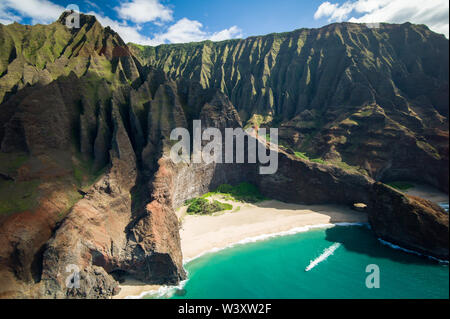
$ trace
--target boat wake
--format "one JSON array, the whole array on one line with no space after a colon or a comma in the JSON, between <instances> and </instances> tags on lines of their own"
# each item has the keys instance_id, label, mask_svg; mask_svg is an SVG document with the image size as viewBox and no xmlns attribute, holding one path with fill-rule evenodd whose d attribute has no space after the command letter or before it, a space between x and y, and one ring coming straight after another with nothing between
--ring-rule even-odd
<instances>
[{"instance_id":1,"label":"boat wake","mask_svg":"<svg viewBox=\"0 0 450 319\"><path fill-rule=\"evenodd\" d=\"M310 262L310 263L305 269L306 273L307 272L314 268L320 263L324 261L335 252L335 250L339 248L342 245L339 243L334 243L334 244L324 250L322 254L318 257Z\"/></svg>"}]
</instances>

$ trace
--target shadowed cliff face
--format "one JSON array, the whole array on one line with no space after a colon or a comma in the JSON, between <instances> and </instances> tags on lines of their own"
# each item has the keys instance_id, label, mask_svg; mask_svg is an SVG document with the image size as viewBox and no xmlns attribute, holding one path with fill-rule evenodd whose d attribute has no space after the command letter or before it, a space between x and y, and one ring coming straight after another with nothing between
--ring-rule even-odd
<instances>
[{"instance_id":1,"label":"shadowed cliff face","mask_svg":"<svg viewBox=\"0 0 450 319\"><path fill-rule=\"evenodd\" d=\"M372 211L369 215L369 220L377 236L406 248L425 254L448 260L449 232L449 216L438 205L414 196L405 196L400 192L385 185L377 182L373 187L373 193L370 206Z\"/></svg>"},{"instance_id":2,"label":"shadowed cliff face","mask_svg":"<svg viewBox=\"0 0 450 319\"><path fill-rule=\"evenodd\" d=\"M194 44L130 50L115 32L100 25L94 17L82 15L80 30L69 30L63 25L67 12L56 22L47 26L0 25L0 150L0 297L106 298L117 293L119 278L125 274L153 284L175 284L184 278L177 219L174 210L187 199L203 194L225 183L253 182L268 197L294 203L336 203L350 205L356 202L369 203L375 230L382 238L448 259L448 243L440 241L433 247L425 236L405 237L411 229L423 235L431 229L439 229L439 238L448 234L448 215L425 201L410 200L388 188L374 188L374 180L369 176L328 163L321 164L298 158L290 152L280 151L278 171L272 175L259 175L257 164L174 164L168 156L172 143L169 138L172 128L183 127L192 131L192 120L201 119L203 127L234 128L249 125L268 125L278 118L283 136L293 146L308 132L346 134L367 144L362 152L353 155L372 164L371 155L379 159L378 168L396 176L408 176L420 168L433 185L439 171L439 183L449 179L441 165L447 151L430 147L429 139L442 146L449 138L442 131L447 124L447 117L439 105L440 97L427 89L413 98L404 96L405 88L415 83L405 79L401 90L381 72L370 80L382 82L376 87L359 69L362 61L373 72L398 64L397 57L412 54L389 42L385 33L404 41L405 45L429 47L431 56L439 60L442 52L432 48L443 40L420 26L386 26L384 31L371 31L355 25L336 25L317 30L302 30L287 34L218 43ZM434 69L428 55L408 60L408 73L427 74L429 87L440 86L448 93L448 70ZM80 287L67 289L68 265L76 265L80 271ZM407 101L402 113L394 100L382 102L393 88L398 99ZM353 112L351 119L342 121L345 128L333 128L329 124L347 112ZM390 52L390 58L372 56L366 49L377 45L381 51ZM411 213L422 216L403 225L401 219ZM256 97L262 89L262 80L270 98ZM382 213L386 210L403 212L399 217ZM175 56L171 63L183 63L173 70L168 54ZM427 105L427 113L410 113ZM339 147L327 142L327 146L344 154ZM304 121L316 124L305 131ZM398 147L386 144L385 140L398 142ZM361 103L369 95L371 105ZM290 93L280 100L280 91ZM397 156L407 162L400 166ZM312 149L323 147L312 142ZM419 144L422 154L412 146ZM372 146L380 150L376 154L371 151ZM327 85L338 91L324 90ZM396 153L386 151L389 145ZM425 102L414 106L417 99Z\"/></svg>"},{"instance_id":3,"label":"shadowed cliff face","mask_svg":"<svg viewBox=\"0 0 450 319\"><path fill-rule=\"evenodd\" d=\"M46 86L26 88L11 98L0 107L10 113L3 124L2 150L6 158L13 158L18 154L26 154L23 165L16 169L10 169L6 175L13 180L1 182L18 184L19 197L28 196L20 186L29 180L38 184L31 191L36 194L37 207L30 205L26 212L10 210L2 212L2 236L5 240L1 252L2 295L7 296L30 296L27 286L33 286L32 296L105 298L117 292L116 274L127 274L148 283L159 284L176 284L186 276L182 265L177 219L173 209L188 198L209 190L214 178L216 186L233 180L225 175L219 180L215 175L215 166L196 165L198 169L184 165L177 167L170 160L161 158L170 151L169 135L172 129L178 127L188 128L188 117L183 109L198 110L188 116L203 119L212 126L240 127L239 116L227 98L221 93L201 89L196 84L169 82L158 72L149 72L141 85L135 89L120 84L100 100L91 99L86 95L79 95L84 89L84 77L78 78L74 75L63 77ZM66 290L67 265L76 265L80 268L81 288ZM54 208L39 215L40 222L50 229L44 234L32 224L36 220L27 218L29 213L42 212L45 201L51 199L56 203ZM69 195L62 192L56 199L51 196L61 184L77 195L69 207L62 209ZM194 186L191 193L179 187L181 178L190 183L197 180L201 186ZM238 169L234 183L245 177ZM50 167L41 167L46 160Z\"/></svg>"},{"instance_id":4,"label":"shadowed cliff face","mask_svg":"<svg viewBox=\"0 0 450 319\"><path fill-rule=\"evenodd\" d=\"M340 23L317 29L301 29L293 32L219 42L207 42L147 47L129 44L142 63L161 69L171 78L185 77L199 82L205 88L216 88L225 93L236 107L244 124L279 127L281 142L298 150L334 163L343 162L366 170L370 176L378 180L412 179L429 183L448 192L448 40L430 31L426 26L409 24L397 25L381 24L379 28L369 28L362 24Z\"/></svg>"}]
</instances>

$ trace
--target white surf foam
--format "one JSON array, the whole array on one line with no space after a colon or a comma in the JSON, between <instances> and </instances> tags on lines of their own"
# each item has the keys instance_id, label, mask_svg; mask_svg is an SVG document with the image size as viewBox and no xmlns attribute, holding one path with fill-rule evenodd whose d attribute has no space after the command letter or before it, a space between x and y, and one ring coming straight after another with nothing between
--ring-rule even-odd
<instances>
[{"instance_id":1,"label":"white surf foam","mask_svg":"<svg viewBox=\"0 0 450 319\"><path fill-rule=\"evenodd\" d=\"M445 260L438 259L438 258L420 253L416 251L410 250L394 244L384 240L380 238L377 239L381 242L381 243L394 249L403 251L408 253L413 254L424 257L426 257L433 260L443 264L449 264L449 261Z\"/></svg>"},{"instance_id":2,"label":"white surf foam","mask_svg":"<svg viewBox=\"0 0 450 319\"><path fill-rule=\"evenodd\" d=\"M156 290L146 291L137 296L126 296L125 299L141 299L145 297L158 298L169 298L178 290L182 290L188 280L187 279L185 280L180 282L179 285L175 286L162 286Z\"/></svg>"},{"instance_id":3,"label":"white surf foam","mask_svg":"<svg viewBox=\"0 0 450 319\"><path fill-rule=\"evenodd\" d=\"M276 233L265 234L257 236L246 238L242 240L222 248L214 248L210 250L204 252L192 258L183 260L183 264L187 264L189 262L202 256L207 254L216 252L236 246L254 242L261 241L276 237L290 235L294 235L298 233L305 232L314 229L327 228L331 228L337 226L363 226L370 227L368 223L357 223L341 222L343 223L325 224L321 224L309 225L300 227L296 227L289 230ZM139 296L128 296L124 299L141 299L145 297L162 298L167 298L171 296L178 290L183 289L189 279L186 279L176 286L162 286L156 290L142 292Z\"/></svg>"},{"instance_id":4,"label":"white surf foam","mask_svg":"<svg viewBox=\"0 0 450 319\"><path fill-rule=\"evenodd\" d=\"M294 235L298 233L306 232L313 229L330 228L337 226L363 226L370 227L368 223L357 223L341 222L343 223L326 224L322 224L308 225L300 227L296 227L289 230L275 233L264 234L252 237L249 237L221 248L216 247L202 253L194 257L187 259L183 260L183 264L186 264L198 258L210 253L213 253L239 245L261 241L277 237L290 235Z\"/></svg>"},{"instance_id":5,"label":"white surf foam","mask_svg":"<svg viewBox=\"0 0 450 319\"><path fill-rule=\"evenodd\" d=\"M449 203L438 203L448 214L449 211Z\"/></svg>"},{"instance_id":6,"label":"white surf foam","mask_svg":"<svg viewBox=\"0 0 450 319\"><path fill-rule=\"evenodd\" d=\"M338 249L341 245L341 243L334 243L334 244L324 250L322 254L318 257L310 262L310 263L305 269L306 273L307 272L314 268L320 263L326 260L329 256L333 255L337 248Z\"/></svg>"}]
</instances>

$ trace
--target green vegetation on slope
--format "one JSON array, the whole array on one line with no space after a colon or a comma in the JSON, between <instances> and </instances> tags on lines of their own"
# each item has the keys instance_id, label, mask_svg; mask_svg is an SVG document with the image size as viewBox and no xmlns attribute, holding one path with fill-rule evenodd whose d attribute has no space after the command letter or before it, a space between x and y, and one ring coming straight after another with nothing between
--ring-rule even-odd
<instances>
[{"instance_id":1,"label":"green vegetation on slope","mask_svg":"<svg viewBox=\"0 0 450 319\"><path fill-rule=\"evenodd\" d=\"M244 182L234 186L227 184L220 185L215 191L207 193L197 198L195 198L185 201L185 205L188 205L187 214L199 214L206 215L221 211L233 210L233 205L215 200L210 201L208 198L212 196L219 196L226 200L252 203L259 202L266 198L261 194L256 186L246 182ZM233 212L236 212L240 210L240 206L237 206Z\"/></svg>"},{"instance_id":2,"label":"green vegetation on slope","mask_svg":"<svg viewBox=\"0 0 450 319\"><path fill-rule=\"evenodd\" d=\"M42 169L42 164L41 160L31 157L24 153L0 153L0 215L6 215L35 210L40 205L40 200L49 197L53 190L57 192L61 191L65 195L58 195L58 203L64 203L65 207L60 210L58 217L63 218L74 204L82 197L74 185L74 181L79 187L92 182L103 172L96 172L96 175L90 173L88 163L76 160L74 167L73 176L65 177L47 177L43 176L38 178L32 174L28 177L29 171ZM53 158L49 157L45 157L45 163L49 165L56 165ZM22 168L23 172L19 172Z\"/></svg>"},{"instance_id":3,"label":"green vegetation on slope","mask_svg":"<svg viewBox=\"0 0 450 319\"><path fill-rule=\"evenodd\" d=\"M211 214L222 211L230 210L234 207L230 204L224 203L218 202L220 201L215 200L211 202L206 199L202 198L194 198L185 202L186 205L188 205L187 214L191 214L210 215Z\"/></svg>"},{"instance_id":4,"label":"green vegetation on slope","mask_svg":"<svg viewBox=\"0 0 450 319\"><path fill-rule=\"evenodd\" d=\"M259 191L257 187L250 183L244 182L234 186L227 184L220 185L214 192L210 192L202 196L202 198L206 198L215 195L220 195L224 197L229 200L246 202L253 203L259 202L266 199Z\"/></svg>"},{"instance_id":5,"label":"green vegetation on slope","mask_svg":"<svg viewBox=\"0 0 450 319\"><path fill-rule=\"evenodd\" d=\"M390 186L396 189L403 191L410 189L414 187L414 184L407 182L400 181L396 181L394 182L386 183L386 185Z\"/></svg>"},{"instance_id":6,"label":"green vegetation on slope","mask_svg":"<svg viewBox=\"0 0 450 319\"><path fill-rule=\"evenodd\" d=\"M36 207L38 203L39 193L38 187L40 184L40 180L34 179L36 180L18 182L14 181L6 181L0 180L0 215L26 211L32 209Z\"/></svg>"},{"instance_id":7,"label":"green vegetation on slope","mask_svg":"<svg viewBox=\"0 0 450 319\"><path fill-rule=\"evenodd\" d=\"M73 176L78 186L82 188L87 188L97 181L106 171L106 167L99 170L95 171L94 167L94 163L92 159L83 160L80 154L79 154L73 158L72 168L73 170Z\"/></svg>"},{"instance_id":8,"label":"green vegetation on slope","mask_svg":"<svg viewBox=\"0 0 450 319\"><path fill-rule=\"evenodd\" d=\"M336 166L348 172L358 173L362 174L367 175L366 171L360 167L350 165L345 162L341 160L336 160L326 161L320 158L315 158L311 159L307 154L308 153L304 152L295 151L294 153L296 157L312 162L321 164L330 165Z\"/></svg>"},{"instance_id":9,"label":"green vegetation on slope","mask_svg":"<svg viewBox=\"0 0 450 319\"><path fill-rule=\"evenodd\" d=\"M401 25L381 24L379 28L368 28L364 24L340 23L317 29L302 29L286 33L265 35L224 42L204 42L151 47L130 44L132 52L138 56L142 63L164 71L170 79L186 78L198 82L205 88L216 88L224 92L236 108L245 127L280 127L280 140L285 140L291 148L326 158L339 157L357 166L354 170L375 176L393 161L409 166L411 153L426 157L426 161L443 163L445 158L445 133L448 127L448 100L436 92L448 92L448 40L432 32L424 26L407 23ZM408 155L397 159L391 150L392 141L409 139L417 145L399 145L399 153ZM411 61L417 61L417 70L408 68L398 68L398 65L409 65ZM428 138L423 134L427 130L435 132L439 138ZM350 170L350 165L336 161L335 165ZM322 158L308 158L312 162L323 163ZM434 169L424 168L434 174ZM420 96L421 102L413 101Z\"/></svg>"},{"instance_id":10,"label":"green vegetation on slope","mask_svg":"<svg viewBox=\"0 0 450 319\"><path fill-rule=\"evenodd\" d=\"M5 26L0 25L0 82L0 104L7 94L22 89L28 84L33 85L37 83L48 84L62 76L67 76L73 72L78 77L85 76L85 81L94 78L100 78L111 85L132 83L138 76L138 71L134 62L129 63L126 57L120 56L118 60L114 49L122 46L123 42L118 35L108 31L102 27L95 17L82 15L82 26L73 33L63 24L65 20L63 16L57 21L48 25L39 25L29 26L16 23ZM92 87L93 93L97 90L95 83Z\"/></svg>"},{"instance_id":11,"label":"green vegetation on slope","mask_svg":"<svg viewBox=\"0 0 450 319\"><path fill-rule=\"evenodd\" d=\"M29 181L17 181L13 180L17 176L17 171L28 159L28 155L21 153L4 153L0 152L0 173L4 175L7 179L11 178L12 180L8 180L0 178L0 214L10 214L10 213L26 211L35 207L37 203L37 199L39 196L38 188L40 181L36 179Z\"/></svg>"},{"instance_id":12,"label":"green vegetation on slope","mask_svg":"<svg viewBox=\"0 0 450 319\"><path fill-rule=\"evenodd\" d=\"M310 158L305 152L299 152L297 151L293 153L300 158L306 160L316 163L325 164L325 161L319 158L315 158L311 159Z\"/></svg>"}]
</instances>

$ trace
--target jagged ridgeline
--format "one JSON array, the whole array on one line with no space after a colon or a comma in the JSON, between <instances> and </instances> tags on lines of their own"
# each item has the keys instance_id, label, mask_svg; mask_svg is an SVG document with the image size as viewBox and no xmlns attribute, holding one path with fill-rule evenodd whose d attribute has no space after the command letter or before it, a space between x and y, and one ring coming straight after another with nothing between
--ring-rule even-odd
<instances>
[{"instance_id":1,"label":"jagged ridgeline","mask_svg":"<svg viewBox=\"0 0 450 319\"><path fill-rule=\"evenodd\" d=\"M78 77L85 76L104 79L109 84L126 81L132 82L140 76L136 66L131 59L120 59L129 56L128 49L120 37L110 28L103 28L93 16L82 15L80 19L81 29L69 29L64 25L67 14L63 14L59 20L49 25L39 25L29 26L16 23L5 26L0 24L0 73L1 77L0 96L0 102L5 100L9 96L29 85L39 84L46 85L62 76L67 76L72 72Z\"/></svg>"},{"instance_id":2,"label":"jagged ridgeline","mask_svg":"<svg viewBox=\"0 0 450 319\"><path fill-rule=\"evenodd\" d=\"M117 85L130 84L136 89L146 78L150 67L162 71L171 80L186 79L198 83L204 88L214 88L227 95L239 113L244 125L280 127L281 144L305 156L363 172L378 180L419 180L448 191L448 39L431 31L426 26L407 23L402 25L380 24L378 28L370 28L363 24L342 23L334 24L318 29L301 29L292 32L253 37L243 40L166 45L151 47L134 44L125 45L118 35L109 28L102 28L94 17L81 15L81 30L70 30L64 26L65 14L56 22L47 26L38 25L33 27L16 24L1 26L0 39L2 46L0 61L0 102L27 85L45 84L73 72L78 78L83 77L83 88L95 103L104 98L102 87L112 92Z\"/></svg>"},{"instance_id":3,"label":"jagged ridgeline","mask_svg":"<svg viewBox=\"0 0 450 319\"><path fill-rule=\"evenodd\" d=\"M147 47L126 43L109 27L103 28L94 16L80 15L80 28L70 29L64 25L69 12L64 12L58 21L48 25L25 26L20 24L0 25L0 243L0 297L106 298L117 293L119 280L127 275L151 284L176 284L185 277L180 246L179 225L174 209L186 200L203 194L222 184L249 182L256 185L264 196L288 202L305 203L368 204L369 217L374 230L379 236L399 245L448 260L448 216L438 207L424 200L411 198L374 180L405 179L423 181L448 191L448 40L423 26L382 24L375 30L359 24L335 24L321 28L214 43L208 42ZM259 175L255 164L175 164L166 156L173 142L168 139L174 127L191 128L193 119L200 119L205 127L278 126L283 147L279 154L279 169L274 175ZM79 265L82 287L68 289L65 280L68 265Z\"/></svg>"},{"instance_id":4,"label":"jagged ridgeline","mask_svg":"<svg viewBox=\"0 0 450 319\"><path fill-rule=\"evenodd\" d=\"M130 48L142 64L153 66L164 71L172 80L182 77L199 82L205 88L218 88L228 96L246 125L280 127L281 143L290 146L312 158L318 158L345 167L363 168L372 178L385 180L418 179L448 191L448 105L449 53L448 40L443 36L432 32L426 26L407 23L400 25L380 24L378 28L369 28L363 24L339 23L316 29L301 29L292 32L253 37L243 40L166 45L151 47L129 44Z\"/></svg>"},{"instance_id":5,"label":"jagged ridgeline","mask_svg":"<svg viewBox=\"0 0 450 319\"><path fill-rule=\"evenodd\" d=\"M64 25L68 11L56 22L49 25L23 26L16 23L6 26L0 25L1 60L0 149L0 275L0 296L43 297L106 297L117 293L117 279L126 274L150 283L175 284L184 278L177 219L172 208L192 196L208 191L210 183L200 178L211 178L215 167L199 168L198 172L179 176L173 164L165 164L162 157L170 146L169 135L174 127L189 127L193 119L202 119L206 125L218 127L241 127L239 116L226 96L218 90L203 88L193 81L171 80L160 70L142 65L116 33L108 28L103 28L93 16L81 15L80 29L69 29ZM62 274L68 264L85 265L81 271L83 288L67 291ZM245 177L239 171L236 176ZM190 186L196 180L198 185Z\"/></svg>"},{"instance_id":6,"label":"jagged ridgeline","mask_svg":"<svg viewBox=\"0 0 450 319\"><path fill-rule=\"evenodd\" d=\"M214 90L204 90L197 84L184 81L177 83L168 81L164 73L156 69L141 65L117 33L108 27L103 28L94 16L80 15L80 29L70 29L64 26L68 11L55 22L49 25L26 26L16 23L5 26L0 24L0 101L2 105L0 119L0 139L2 152L37 155L44 149L72 149L86 161L93 161L93 172L98 171L109 162L109 150L114 143L111 139L118 120L123 123L139 160L147 141L158 144L160 131L167 137L172 127L187 126L186 119L175 118L170 109L178 108L185 112L189 119L199 117L201 107L214 96ZM26 121L36 117L40 118L32 127ZM188 100L191 91L196 97Z\"/></svg>"}]
</instances>

